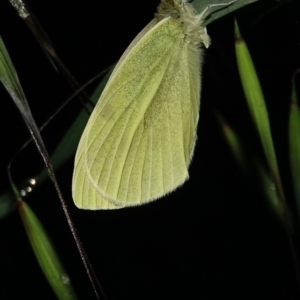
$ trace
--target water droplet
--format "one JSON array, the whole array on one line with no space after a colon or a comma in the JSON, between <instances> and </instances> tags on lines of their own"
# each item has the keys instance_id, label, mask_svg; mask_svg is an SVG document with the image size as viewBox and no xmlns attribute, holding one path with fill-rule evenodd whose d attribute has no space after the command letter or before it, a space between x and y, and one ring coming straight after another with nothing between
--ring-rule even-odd
<instances>
[{"instance_id":1,"label":"water droplet","mask_svg":"<svg viewBox=\"0 0 300 300\"><path fill-rule=\"evenodd\" d=\"M32 188L28 186L27 188L26 186L26 192L29 193L32 191Z\"/></svg>"},{"instance_id":2,"label":"water droplet","mask_svg":"<svg viewBox=\"0 0 300 300\"><path fill-rule=\"evenodd\" d=\"M20 189L20 193L22 197L25 197L27 195L26 191L22 189L21 191Z\"/></svg>"},{"instance_id":3,"label":"water droplet","mask_svg":"<svg viewBox=\"0 0 300 300\"><path fill-rule=\"evenodd\" d=\"M30 181L28 181L30 185L35 185L36 183L36 179L32 178L30 179L28 180Z\"/></svg>"},{"instance_id":4,"label":"water droplet","mask_svg":"<svg viewBox=\"0 0 300 300\"><path fill-rule=\"evenodd\" d=\"M62 281L65 285L69 285L70 283L70 279L66 274L62 274L61 277Z\"/></svg>"}]
</instances>

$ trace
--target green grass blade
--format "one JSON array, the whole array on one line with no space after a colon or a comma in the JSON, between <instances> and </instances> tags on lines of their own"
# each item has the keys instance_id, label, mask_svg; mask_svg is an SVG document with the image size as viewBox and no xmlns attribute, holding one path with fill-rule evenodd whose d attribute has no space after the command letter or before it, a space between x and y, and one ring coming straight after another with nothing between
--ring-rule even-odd
<instances>
[{"instance_id":1,"label":"green grass blade","mask_svg":"<svg viewBox=\"0 0 300 300\"><path fill-rule=\"evenodd\" d=\"M25 228L26 232L31 244L37 259L42 270L58 299L65 300L77 299L70 281L69 277L63 267L48 236L47 235L42 225L36 216L30 208L24 201L20 201L18 208L19 212Z\"/></svg>"},{"instance_id":2,"label":"green grass blade","mask_svg":"<svg viewBox=\"0 0 300 300\"><path fill-rule=\"evenodd\" d=\"M284 203L285 199L277 162L270 126L268 114L262 90L250 54L246 45L240 34L237 23L235 24L236 44L235 43L236 50L236 54L238 67L242 84L252 119L258 132L269 167L271 176L274 182L279 199Z\"/></svg>"},{"instance_id":3,"label":"green grass blade","mask_svg":"<svg viewBox=\"0 0 300 300\"><path fill-rule=\"evenodd\" d=\"M7 50L1 37L0 38L0 80L3 84L12 98L15 102L18 107L19 107L18 103L26 104L24 99L26 99L22 88L20 83L16 72L14 67Z\"/></svg>"},{"instance_id":4,"label":"green grass blade","mask_svg":"<svg viewBox=\"0 0 300 300\"><path fill-rule=\"evenodd\" d=\"M26 124L33 139L36 144L38 150L42 156L46 164L48 165L48 155L41 136L37 126L33 117L21 85L16 71L3 41L0 36L0 80L6 89L19 110Z\"/></svg>"},{"instance_id":5,"label":"green grass blade","mask_svg":"<svg viewBox=\"0 0 300 300\"><path fill-rule=\"evenodd\" d=\"M295 82L293 82L292 87L292 95L289 119L289 141L290 161L292 177L297 208L298 219L300 222L300 133L299 135L300 129L300 112L298 104L297 95L296 93Z\"/></svg>"}]
</instances>

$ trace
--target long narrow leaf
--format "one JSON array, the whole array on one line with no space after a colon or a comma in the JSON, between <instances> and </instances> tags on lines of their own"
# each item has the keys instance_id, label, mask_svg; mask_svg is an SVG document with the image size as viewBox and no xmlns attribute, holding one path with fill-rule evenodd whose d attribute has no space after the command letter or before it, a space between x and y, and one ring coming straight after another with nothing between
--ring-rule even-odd
<instances>
[{"instance_id":1,"label":"long narrow leaf","mask_svg":"<svg viewBox=\"0 0 300 300\"><path fill-rule=\"evenodd\" d=\"M1 37L0 38L0 80L8 92L18 108L21 114L38 149L46 165L50 170L52 169L49 161L48 154L41 136L30 109L25 95L24 93L17 74Z\"/></svg>"},{"instance_id":2,"label":"long narrow leaf","mask_svg":"<svg viewBox=\"0 0 300 300\"><path fill-rule=\"evenodd\" d=\"M263 94L253 62L246 44L240 34L237 23L235 24L236 42L236 54L239 72L242 84L252 118L258 132L263 148L269 167L271 176L274 181L276 190L280 201L285 202L285 199L281 181L275 152L270 126L268 114Z\"/></svg>"},{"instance_id":3,"label":"long narrow leaf","mask_svg":"<svg viewBox=\"0 0 300 300\"><path fill-rule=\"evenodd\" d=\"M30 208L24 201L20 201L18 208L25 229L37 259L41 268L58 299L65 300L77 299L70 281L69 277L63 267L48 236L45 231L42 225L36 216Z\"/></svg>"},{"instance_id":4,"label":"long narrow leaf","mask_svg":"<svg viewBox=\"0 0 300 300\"><path fill-rule=\"evenodd\" d=\"M290 111L289 122L289 131L290 161L295 197L297 206L298 220L300 220L300 133L299 135L300 129L300 112L298 104L297 96L296 92L295 83L293 80L292 89L292 95Z\"/></svg>"}]
</instances>

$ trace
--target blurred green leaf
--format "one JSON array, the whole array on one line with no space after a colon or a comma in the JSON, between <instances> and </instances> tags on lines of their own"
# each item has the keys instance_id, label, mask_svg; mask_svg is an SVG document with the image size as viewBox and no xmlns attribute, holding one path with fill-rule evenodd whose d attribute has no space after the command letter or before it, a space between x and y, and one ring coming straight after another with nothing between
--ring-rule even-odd
<instances>
[{"instance_id":1,"label":"blurred green leaf","mask_svg":"<svg viewBox=\"0 0 300 300\"><path fill-rule=\"evenodd\" d=\"M26 232L37 259L43 272L56 295L58 299L65 300L77 299L70 281L70 279L63 267L58 256L57 255L53 246L42 225L36 216L30 208L24 201L20 201L18 207L19 213L23 222Z\"/></svg>"},{"instance_id":2,"label":"blurred green leaf","mask_svg":"<svg viewBox=\"0 0 300 300\"><path fill-rule=\"evenodd\" d=\"M6 193L1 195L0 198L0 220L8 215L13 211L14 211L17 206L17 201L12 192L8 192Z\"/></svg>"},{"instance_id":3,"label":"blurred green leaf","mask_svg":"<svg viewBox=\"0 0 300 300\"><path fill-rule=\"evenodd\" d=\"M15 103L21 114L38 149L47 167L51 169L51 165L49 165L48 154L38 128L33 117L26 98L21 85L16 71L10 58L6 48L1 37L0 38L0 80L10 95L12 99Z\"/></svg>"},{"instance_id":4,"label":"blurred green leaf","mask_svg":"<svg viewBox=\"0 0 300 300\"><path fill-rule=\"evenodd\" d=\"M296 202L297 206L298 220L300 220L300 133L299 135L300 129L300 112L298 104L297 94L296 91L295 83L293 80L292 87L292 95L289 119L289 140L290 160L291 170Z\"/></svg>"},{"instance_id":5,"label":"blurred green leaf","mask_svg":"<svg viewBox=\"0 0 300 300\"><path fill-rule=\"evenodd\" d=\"M220 114L217 114L217 118L218 120L225 138L234 156L241 168L246 172L247 166L243 149L238 137L234 131L224 119Z\"/></svg>"},{"instance_id":6,"label":"blurred green leaf","mask_svg":"<svg viewBox=\"0 0 300 300\"><path fill-rule=\"evenodd\" d=\"M279 219L280 221L284 223L284 210L282 204L279 200L275 191L275 187L274 183L272 179L260 161L252 155L248 153L247 157L240 139L234 130L229 125L224 119L224 118L218 115L218 119L221 126L222 131L232 153L236 160L238 164L248 177L251 178L251 172L248 166L253 165L258 176L258 183L259 183L267 201L272 210ZM246 160L250 156L250 162Z\"/></svg>"}]
</instances>

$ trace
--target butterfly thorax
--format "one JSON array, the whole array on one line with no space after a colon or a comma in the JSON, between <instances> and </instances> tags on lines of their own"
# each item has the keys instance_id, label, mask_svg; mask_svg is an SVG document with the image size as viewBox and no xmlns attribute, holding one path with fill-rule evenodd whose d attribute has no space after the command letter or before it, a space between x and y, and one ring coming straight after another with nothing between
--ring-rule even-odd
<instances>
[{"instance_id":1,"label":"butterfly thorax","mask_svg":"<svg viewBox=\"0 0 300 300\"><path fill-rule=\"evenodd\" d=\"M207 48L210 44L210 39L207 33L206 29L203 25L206 15L207 10L204 10L202 13L198 14L192 5L186 2L179 0L162 0L157 9L158 13L154 14L158 22L165 18L169 18L170 17L175 19L183 25L185 37L186 42L198 47L202 44Z\"/></svg>"}]
</instances>

